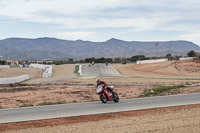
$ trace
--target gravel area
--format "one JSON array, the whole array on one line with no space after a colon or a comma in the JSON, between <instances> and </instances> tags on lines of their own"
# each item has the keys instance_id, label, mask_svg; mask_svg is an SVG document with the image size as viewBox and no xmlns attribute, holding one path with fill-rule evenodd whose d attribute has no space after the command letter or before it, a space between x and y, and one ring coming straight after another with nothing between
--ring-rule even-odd
<instances>
[{"instance_id":1,"label":"gravel area","mask_svg":"<svg viewBox=\"0 0 200 133\"><path fill-rule=\"evenodd\" d=\"M103 132L108 133L114 132L117 133L161 133L159 132L166 133L196 133L200 132L200 104L196 105L182 106L153 109L135 111L116 113L111 114L95 115L75 117L56 119L37 121L18 123L4 124L0 125L0 130L3 133L42 133L46 132L51 133L64 133L68 132L73 133L94 133L92 132L99 133Z\"/></svg>"}]
</instances>

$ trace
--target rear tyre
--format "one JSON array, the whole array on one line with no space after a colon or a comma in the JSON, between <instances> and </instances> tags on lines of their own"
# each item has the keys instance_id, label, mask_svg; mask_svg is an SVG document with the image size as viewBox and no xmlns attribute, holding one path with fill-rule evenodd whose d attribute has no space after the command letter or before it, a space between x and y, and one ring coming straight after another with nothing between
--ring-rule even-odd
<instances>
[{"instance_id":1,"label":"rear tyre","mask_svg":"<svg viewBox=\"0 0 200 133\"><path fill-rule=\"evenodd\" d=\"M114 100L114 102L118 102L119 100L118 94L113 91L112 93Z\"/></svg>"},{"instance_id":2,"label":"rear tyre","mask_svg":"<svg viewBox=\"0 0 200 133\"><path fill-rule=\"evenodd\" d=\"M107 101L106 97L101 94L100 95L100 100L104 103L108 102Z\"/></svg>"}]
</instances>

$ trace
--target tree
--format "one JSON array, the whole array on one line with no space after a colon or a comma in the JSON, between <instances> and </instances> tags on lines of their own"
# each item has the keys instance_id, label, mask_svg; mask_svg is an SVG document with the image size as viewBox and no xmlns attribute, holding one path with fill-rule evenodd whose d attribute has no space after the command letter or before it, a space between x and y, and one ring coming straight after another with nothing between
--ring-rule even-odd
<instances>
[{"instance_id":1,"label":"tree","mask_svg":"<svg viewBox=\"0 0 200 133\"><path fill-rule=\"evenodd\" d=\"M196 56L196 52L192 50L187 53L188 57L195 57Z\"/></svg>"},{"instance_id":2,"label":"tree","mask_svg":"<svg viewBox=\"0 0 200 133\"><path fill-rule=\"evenodd\" d=\"M107 62L111 63L112 62L112 58L107 58L106 57L105 62Z\"/></svg>"},{"instance_id":3,"label":"tree","mask_svg":"<svg viewBox=\"0 0 200 133\"><path fill-rule=\"evenodd\" d=\"M92 63L90 62L95 61L95 58L94 57L90 58L86 58L85 61L87 63Z\"/></svg>"},{"instance_id":4,"label":"tree","mask_svg":"<svg viewBox=\"0 0 200 133\"><path fill-rule=\"evenodd\" d=\"M138 60L144 60L145 58L145 56L143 55L135 55L137 56L133 56L129 59L132 61L136 62Z\"/></svg>"},{"instance_id":5,"label":"tree","mask_svg":"<svg viewBox=\"0 0 200 133\"><path fill-rule=\"evenodd\" d=\"M69 58L68 60L69 62L73 62L73 58Z\"/></svg>"},{"instance_id":6,"label":"tree","mask_svg":"<svg viewBox=\"0 0 200 133\"><path fill-rule=\"evenodd\" d=\"M172 60L172 58L171 54L167 54L166 57L169 59L167 60Z\"/></svg>"},{"instance_id":7,"label":"tree","mask_svg":"<svg viewBox=\"0 0 200 133\"><path fill-rule=\"evenodd\" d=\"M122 61L123 60L119 57L116 57L114 60L114 62L118 62L118 63Z\"/></svg>"}]
</instances>

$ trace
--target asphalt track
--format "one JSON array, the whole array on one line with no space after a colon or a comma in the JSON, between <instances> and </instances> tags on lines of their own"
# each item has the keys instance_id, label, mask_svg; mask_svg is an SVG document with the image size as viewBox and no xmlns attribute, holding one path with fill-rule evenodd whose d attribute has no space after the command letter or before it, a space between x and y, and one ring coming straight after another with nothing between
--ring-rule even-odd
<instances>
[{"instance_id":1,"label":"asphalt track","mask_svg":"<svg viewBox=\"0 0 200 133\"><path fill-rule=\"evenodd\" d=\"M80 70L81 68L80 73L80 75L83 76L90 76L94 77L101 76L112 77L116 77L121 76L119 72L111 65L109 64L107 67L105 63L103 64L104 63L100 64L99 63L94 65L89 66L89 64L87 65L81 65Z\"/></svg>"},{"instance_id":2,"label":"asphalt track","mask_svg":"<svg viewBox=\"0 0 200 133\"><path fill-rule=\"evenodd\" d=\"M96 102L78 103L69 104L51 105L44 106L30 107L15 108L9 109L0 109L0 124L4 123L19 122L37 120L56 118L68 117L86 115L99 114L117 112L128 111L146 109L165 107L178 106L183 105L200 104L200 92L195 94L174 95L166 96L153 97L143 98L137 98L131 99L121 100L117 103L111 102L104 104L100 101Z\"/></svg>"},{"instance_id":3,"label":"asphalt track","mask_svg":"<svg viewBox=\"0 0 200 133\"><path fill-rule=\"evenodd\" d=\"M105 64L101 63L96 63L98 64L92 65L89 67L89 64L85 65L80 65L80 70L79 72L81 76L75 77L72 78L92 77L96 77L100 76L105 77L121 77L138 78L155 79L164 79L181 80L200 80L200 77L149 77L133 76L125 76L120 75L120 74L110 63L107 67Z\"/></svg>"}]
</instances>

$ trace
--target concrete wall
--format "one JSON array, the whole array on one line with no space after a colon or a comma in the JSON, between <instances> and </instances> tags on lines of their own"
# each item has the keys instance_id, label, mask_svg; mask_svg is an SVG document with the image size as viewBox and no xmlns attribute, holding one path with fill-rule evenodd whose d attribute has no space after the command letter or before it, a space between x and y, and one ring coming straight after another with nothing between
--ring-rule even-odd
<instances>
[{"instance_id":1,"label":"concrete wall","mask_svg":"<svg viewBox=\"0 0 200 133\"><path fill-rule=\"evenodd\" d=\"M191 60L195 58L198 58L196 57L184 57L179 59L180 60Z\"/></svg>"},{"instance_id":2,"label":"concrete wall","mask_svg":"<svg viewBox=\"0 0 200 133\"><path fill-rule=\"evenodd\" d=\"M140 64L149 63L154 63L161 62L168 61L167 57L166 59L161 59L149 60L137 61L136 64Z\"/></svg>"},{"instance_id":3,"label":"concrete wall","mask_svg":"<svg viewBox=\"0 0 200 133\"><path fill-rule=\"evenodd\" d=\"M38 68L44 70L43 74L43 78L47 78L52 76L52 73L53 69L51 65L47 65L37 64L30 64L29 67L36 68Z\"/></svg>"},{"instance_id":4,"label":"concrete wall","mask_svg":"<svg viewBox=\"0 0 200 133\"><path fill-rule=\"evenodd\" d=\"M19 76L10 78L0 78L0 84L9 84L20 83L21 82L29 79L29 75L21 75L23 76Z\"/></svg>"},{"instance_id":5,"label":"concrete wall","mask_svg":"<svg viewBox=\"0 0 200 133\"><path fill-rule=\"evenodd\" d=\"M0 68L10 68L10 66L8 65L0 65Z\"/></svg>"}]
</instances>

